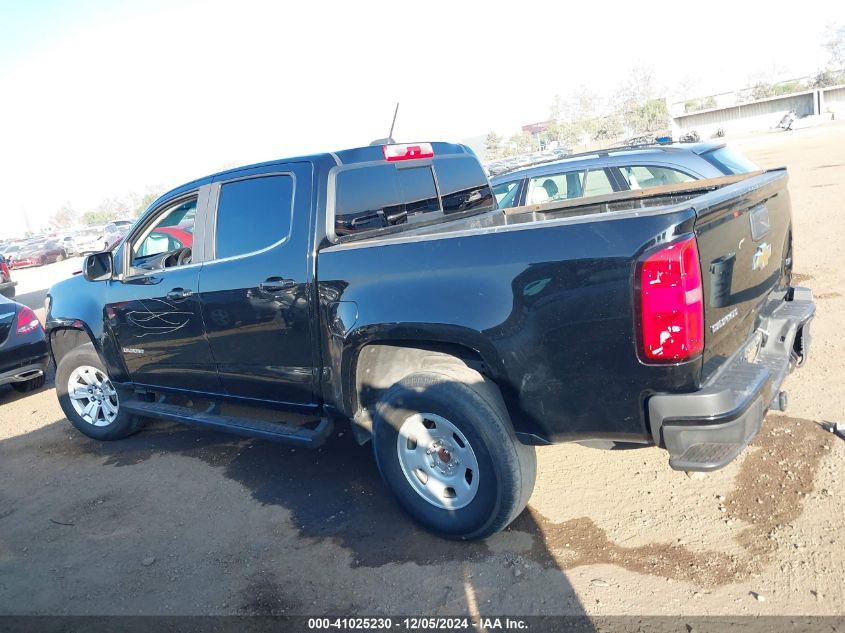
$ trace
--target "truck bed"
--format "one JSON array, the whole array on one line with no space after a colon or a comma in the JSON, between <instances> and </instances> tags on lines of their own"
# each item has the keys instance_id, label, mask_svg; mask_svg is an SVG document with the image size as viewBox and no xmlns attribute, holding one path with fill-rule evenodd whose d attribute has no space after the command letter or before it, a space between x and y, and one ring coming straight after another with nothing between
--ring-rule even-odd
<instances>
[{"instance_id":1,"label":"truck bed","mask_svg":"<svg viewBox=\"0 0 845 633\"><path fill-rule=\"evenodd\" d=\"M429 226L388 229L374 236L325 247L319 252L318 276L321 293L357 305L357 320L348 335L359 345L379 336L389 323L404 324L390 335L467 346L477 352L501 388L521 438L536 443L594 438L652 442L645 403L653 393L694 391L748 339L766 302L783 298L772 292L785 284L780 266L790 228L786 170L781 169L589 199L494 211ZM637 355L635 280L638 261L649 249L689 233L697 235L703 277L705 354L687 362L647 365ZM768 240L773 246L766 274L751 273L752 246L747 212L767 203L773 220ZM732 255L739 266L725 300L714 302L709 298L726 295L720 269L711 274L713 263ZM330 355L341 348L327 341L323 347ZM326 366L344 362L339 358L323 358Z\"/></svg>"}]
</instances>

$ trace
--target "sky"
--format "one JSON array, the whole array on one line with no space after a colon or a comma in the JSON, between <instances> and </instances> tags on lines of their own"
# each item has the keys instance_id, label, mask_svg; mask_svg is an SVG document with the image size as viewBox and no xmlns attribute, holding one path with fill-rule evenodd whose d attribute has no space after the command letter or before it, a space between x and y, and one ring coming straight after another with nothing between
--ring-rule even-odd
<instances>
[{"instance_id":1,"label":"sky","mask_svg":"<svg viewBox=\"0 0 845 633\"><path fill-rule=\"evenodd\" d=\"M551 101L583 85L600 94L610 94L634 66L651 67L658 82L674 93L681 84L689 87L689 97L739 89L753 76L788 78L811 74L826 64L822 33L829 22L845 23L845 2L821 0L805 11L793 2L780 9L772 2L594 2L590 3L465 1L389 2L295 2L159 0L127 2L123 0L0 0L0 238L23 235L26 216L33 228L43 227L63 204L81 213L94 208L103 200L154 187L169 188L220 169L282 157L363 145L387 135L395 103L401 103L394 136L399 141L441 140L458 142L494 130L507 137L524 124L548 119Z\"/></svg>"}]
</instances>

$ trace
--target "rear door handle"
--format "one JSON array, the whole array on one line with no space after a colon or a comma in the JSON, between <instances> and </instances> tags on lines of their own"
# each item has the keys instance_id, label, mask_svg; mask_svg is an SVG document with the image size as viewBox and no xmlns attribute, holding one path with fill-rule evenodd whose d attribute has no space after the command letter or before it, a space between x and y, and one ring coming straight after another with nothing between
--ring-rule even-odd
<instances>
[{"instance_id":1,"label":"rear door handle","mask_svg":"<svg viewBox=\"0 0 845 633\"><path fill-rule=\"evenodd\" d=\"M291 288L296 285L296 281L292 279L286 279L279 277L271 277L259 284L259 289L266 292L280 292Z\"/></svg>"},{"instance_id":2,"label":"rear door handle","mask_svg":"<svg viewBox=\"0 0 845 633\"><path fill-rule=\"evenodd\" d=\"M176 300L185 299L189 297L194 293L189 289L175 288L166 294L167 299Z\"/></svg>"}]
</instances>

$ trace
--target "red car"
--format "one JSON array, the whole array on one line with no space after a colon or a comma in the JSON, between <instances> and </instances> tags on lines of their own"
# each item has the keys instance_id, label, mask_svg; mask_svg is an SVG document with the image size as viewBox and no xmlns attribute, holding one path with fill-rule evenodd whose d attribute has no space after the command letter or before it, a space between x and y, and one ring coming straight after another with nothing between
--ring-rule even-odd
<instances>
[{"instance_id":1,"label":"red car","mask_svg":"<svg viewBox=\"0 0 845 633\"><path fill-rule=\"evenodd\" d=\"M172 239L167 250L170 251L185 247L192 247L192 233L179 227L159 226L152 232L155 234L165 234Z\"/></svg>"},{"instance_id":2,"label":"red car","mask_svg":"<svg viewBox=\"0 0 845 633\"><path fill-rule=\"evenodd\" d=\"M0 254L0 294L8 298L13 298L15 295L15 290L16 282L12 281L9 267L5 258Z\"/></svg>"},{"instance_id":3,"label":"red car","mask_svg":"<svg viewBox=\"0 0 845 633\"><path fill-rule=\"evenodd\" d=\"M63 247L55 240L25 246L15 257L11 262L11 268L15 269L32 266L38 266L63 260L68 256Z\"/></svg>"}]
</instances>

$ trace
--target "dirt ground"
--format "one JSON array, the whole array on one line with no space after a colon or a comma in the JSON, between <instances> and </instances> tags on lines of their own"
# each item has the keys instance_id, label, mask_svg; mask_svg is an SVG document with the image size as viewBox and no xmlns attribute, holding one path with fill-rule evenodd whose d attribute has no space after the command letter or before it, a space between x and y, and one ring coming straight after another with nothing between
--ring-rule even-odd
<instances>
[{"instance_id":1,"label":"dirt ground","mask_svg":"<svg viewBox=\"0 0 845 633\"><path fill-rule=\"evenodd\" d=\"M0 614L495 614L840 615L845 613L845 441L819 428L822 422L845 421L842 315L845 261L841 213L845 212L845 124L759 135L737 141L749 156L764 167L788 165L794 213L796 269L801 283L812 287L818 302L812 361L788 378L789 415L770 414L754 445L729 467L711 474L690 476L670 470L662 450L600 451L571 444L539 449L539 479L528 510L506 531L481 543L459 544L435 539L412 524L385 493L367 447L357 447L347 431L317 453L157 422L127 441L100 444L75 432L60 412L51 382L39 392L23 397L3 386L0 395Z\"/></svg>"}]
</instances>

